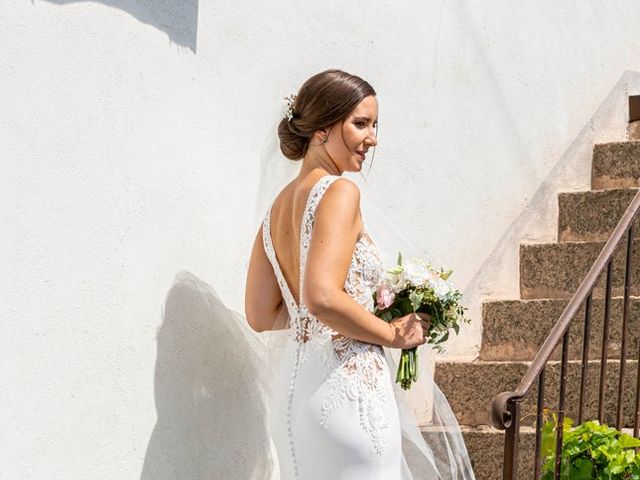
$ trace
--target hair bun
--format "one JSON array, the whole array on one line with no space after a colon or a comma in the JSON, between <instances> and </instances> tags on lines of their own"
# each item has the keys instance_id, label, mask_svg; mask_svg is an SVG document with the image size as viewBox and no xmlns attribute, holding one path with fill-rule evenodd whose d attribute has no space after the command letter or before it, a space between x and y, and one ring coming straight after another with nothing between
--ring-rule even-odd
<instances>
[{"instance_id":1,"label":"hair bun","mask_svg":"<svg viewBox=\"0 0 640 480\"><path fill-rule=\"evenodd\" d=\"M304 157L309 139L301 134L295 127L296 116L289 120L283 118L279 124L278 129L278 134L280 141L280 148L285 157L292 160L298 160Z\"/></svg>"}]
</instances>

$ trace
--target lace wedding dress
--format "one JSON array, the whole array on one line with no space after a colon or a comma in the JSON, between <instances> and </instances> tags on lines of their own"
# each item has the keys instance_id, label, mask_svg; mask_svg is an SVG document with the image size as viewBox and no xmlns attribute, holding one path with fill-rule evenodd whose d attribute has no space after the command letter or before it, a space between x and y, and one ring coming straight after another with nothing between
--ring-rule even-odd
<instances>
[{"instance_id":1,"label":"lace wedding dress","mask_svg":"<svg viewBox=\"0 0 640 480\"><path fill-rule=\"evenodd\" d=\"M271 421L271 427L280 465L281 479L327 480L400 479L402 468L402 439L399 414L393 391L393 384L383 347L346 337L325 325L309 312L302 298L296 303L279 266L271 237L269 208L263 223L264 248L275 272L289 315L291 325L278 372ZM373 309L373 293L383 270L380 253L365 229L355 246L344 288L353 299L369 311ZM316 209L327 189L339 176L325 175L311 189L303 214L301 228L299 292L303 292L303 280Z\"/></svg>"},{"instance_id":2,"label":"lace wedding dress","mask_svg":"<svg viewBox=\"0 0 640 480\"><path fill-rule=\"evenodd\" d=\"M213 287L186 270L178 273L167 296L158 337L158 360L156 370L156 401L158 405L158 421L147 450L142 480L168 478L255 480L347 480L355 479L414 480L474 480L473 473L458 423L447 401L429 374L422 375L420 389L405 392L394 382L397 365L393 356L401 351L348 338L333 330L309 313L302 298L297 305L281 272L271 238L270 207L260 217L264 246L278 281L286 305L271 329L257 334L243 315L228 308ZM373 310L372 294L383 270L384 234L394 226L381 227L374 210L367 210L366 199L362 205L366 228L356 243L345 283L345 291L364 308ZM329 174L319 179L309 193L301 225L300 271L304 272L317 207L329 186L340 177ZM423 403L429 424L420 429L406 401L418 395ZM425 356L430 354L427 345L422 347ZM298 291L303 292L302 277Z\"/></svg>"}]
</instances>

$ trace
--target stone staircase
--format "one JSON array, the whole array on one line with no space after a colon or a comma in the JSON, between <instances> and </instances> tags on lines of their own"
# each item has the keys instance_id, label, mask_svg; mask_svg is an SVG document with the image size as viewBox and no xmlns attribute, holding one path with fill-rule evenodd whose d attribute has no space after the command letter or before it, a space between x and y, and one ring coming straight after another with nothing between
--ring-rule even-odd
<instances>
[{"instance_id":1,"label":"stone staircase","mask_svg":"<svg viewBox=\"0 0 640 480\"><path fill-rule=\"evenodd\" d=\"M637 124L630 131L630 141L595 145L593 150L591 191L559 193L558 242L520 245L520 299L485 301L482 306L483 333L479 358L471 363L442 362L436 365L435 380L447 397L461 425L478 480L501 480L504 434L490 426L491 401L498 393L514 389L522 378L534 356L595 260L640 185L640 129ZM610 331L607 368L606 405L606 421L614 425L617 397L624 274L624 244L619 246L614 257ZM640 249L640 241L635 240L627 356L632 360L627 364L624 393L624 426L631 426L636 380L640 325L640 257L636 251ZM604 298L604 275L602 275L593 293L592 318L586 406L586 416L596 417ZM580 382L580 362L582 351L583 305L571 327L567 394L568 416L577 419L577 404ZM519 479L532 478L536 392L534 388L522 404L520 446ZM557 409L560 371L559 352L558 348L546 368L545 407Z\"/></svg>"}]
</instances>

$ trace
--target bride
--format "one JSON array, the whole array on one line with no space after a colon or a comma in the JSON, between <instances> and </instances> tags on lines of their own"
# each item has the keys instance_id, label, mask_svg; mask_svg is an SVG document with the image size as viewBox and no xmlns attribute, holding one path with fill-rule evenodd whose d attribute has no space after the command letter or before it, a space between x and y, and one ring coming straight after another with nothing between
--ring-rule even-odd
<instances>
[{"instance_id":1,"label":"bride","mask_svg":"<svg viewBox=\"0 0 640 480\"><path fill-rule=\"evenodd\" d=\"M245 297L245 318L252 330L269 338L250 347L260 359L255 363L263 390L268 431L275 463L274 474L283 480L420 479L473 479L473 473L460 431L447 403L436 385L431 385L431 425L424 438L395 386L395 366L389 350L411 348L425 343L430 320L428 314L410 314L387 323L373 314L373 293L383 273L382 254L360 209L360 188L342 173L360 171L367 152L377 144L378 107L375 90L362 78L333 68L311 76L289 100L289 108L278 125L279 147L286 158L301 162L298 175L279 192L267 209L254 242L247 273Z\"/></svg>"}]
</instances>

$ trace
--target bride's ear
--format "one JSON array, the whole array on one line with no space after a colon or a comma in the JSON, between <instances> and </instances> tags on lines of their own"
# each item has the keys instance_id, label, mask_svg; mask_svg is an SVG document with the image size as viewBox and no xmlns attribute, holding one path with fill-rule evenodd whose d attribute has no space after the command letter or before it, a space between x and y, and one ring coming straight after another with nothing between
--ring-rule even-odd
<instances>
[{"instance_id":1,"label":"bride's ear","mask_svg":"<svg viewBox=\"0 0 640 480\"><path fill-rule=\"evenodd\" d=\"M321 142L328 137L328 128L322 128L320 129L319 129L314 132L314 136L317 140Z\"/></svg>"}]
</instances>

